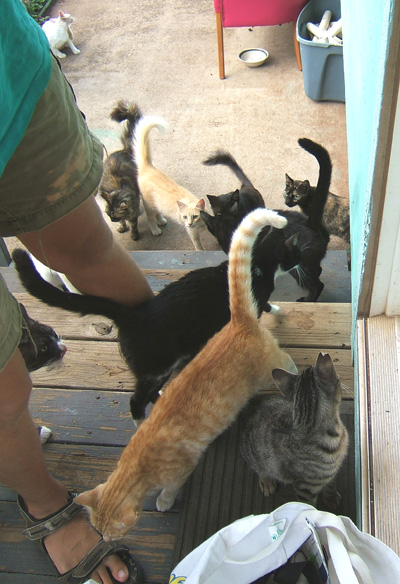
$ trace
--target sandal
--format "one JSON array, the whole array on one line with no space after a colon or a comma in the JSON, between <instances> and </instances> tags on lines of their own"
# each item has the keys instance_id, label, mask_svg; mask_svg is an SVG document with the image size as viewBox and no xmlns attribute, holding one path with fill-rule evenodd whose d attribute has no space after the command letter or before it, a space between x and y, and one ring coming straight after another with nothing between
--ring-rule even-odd
<instances>
[{"instance_id":1,"label":"sandal","mask_svg":"<svg viewBox=\"0 0 400 584\"><path fill-rule=\"evenodd\" d=\"M51 559L43 542L44 538L48 536L67 524L82 512L83 507L73 502L76 493L69 492L69 499L66 505L57 512L45 518L38 520L33 517L27 512L23 499L18 495L17 500L20 510L26 524L26 528L22 533L31 541L39 540L42 548L53 564L60 581L65 584L82 584L88 580L89 576L105 557L112 554L116 554L126 565L130 575L124 584L138 584L142 582L143 578L142 568L134 559L130 554L128 548L114 541L110 542L105 542L102 538L96 545L74 568L64 574L60 574ZM122 584L116 580L110 575L112 581L116 584Z\"/></svg>"}]
</instances>

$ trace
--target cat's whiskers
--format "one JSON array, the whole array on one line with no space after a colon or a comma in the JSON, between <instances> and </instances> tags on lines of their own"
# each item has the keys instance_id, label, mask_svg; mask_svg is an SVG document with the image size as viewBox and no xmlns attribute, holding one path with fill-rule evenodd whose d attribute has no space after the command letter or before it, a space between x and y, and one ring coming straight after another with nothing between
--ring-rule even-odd
<instances>
[{"instance_id":1,"label":"cat's whiskers","mask_svg":"<svg viewBox=\"0 0 400 584\"><path fill-rule=\"evenodd\" d=\"M344 393L350 397L354 397L354 393L351 387L347 385L342 382L341 383L341 387L343 391L344 389Z\"/></svg>"}]
</instances>

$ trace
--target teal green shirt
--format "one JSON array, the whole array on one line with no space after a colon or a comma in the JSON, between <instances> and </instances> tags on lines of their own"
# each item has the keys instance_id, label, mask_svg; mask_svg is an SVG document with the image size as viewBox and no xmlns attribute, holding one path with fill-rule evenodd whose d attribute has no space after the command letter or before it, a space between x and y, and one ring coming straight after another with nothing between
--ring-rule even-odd
<instances>
[{"instance_id":1,"label":"teal green shirt","mask_svg":"<svg viewBox=\"0 0 400 584\"><path fill-rule=\"evenodd\" d=\"M28 14L22 0L0 0L0 177L3 172L4 168L22 139L38 101L49 81L51 72L51 55L47 39L40 27Z\"/></svg>"}]
</instances>

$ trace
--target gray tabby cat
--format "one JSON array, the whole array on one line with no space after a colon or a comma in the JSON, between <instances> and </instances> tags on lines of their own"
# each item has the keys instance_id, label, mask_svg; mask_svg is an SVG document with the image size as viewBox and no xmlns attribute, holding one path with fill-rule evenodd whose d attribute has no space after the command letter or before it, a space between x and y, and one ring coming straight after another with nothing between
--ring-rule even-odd
<instances>
[{"instance_id":1,"label":"gray tabby cat","mask_svg":"<svg viewBox=\"0 0 400 584\"><path fill-rule=\"evenodd\" d=\"M277 483L292 485L299 500L315 505L318 495L322 491L324 502L331 508L337 507L341 496L329 485L335 477L347 453L348 443L347 431L340 418L341 384L336 372L330 355L320 353L314 367L308 367L300 374L295 374L279 369L273 371L274 381L282 395L259 394L251 400L242 415L242 430L240 448L243 458L258 475L261 489L266 497L275 493Z\"/></svg>"},{"instance_id":2,"label":"gray tabby cat","mask_svg":"<svg viewBox=\"0 0 400 584\"><path fill-rule=\"evenodd\" d=\"M325 206L323 216L324 223L330 234L340 237L350 245L350 226L349 205L347 200L334 194L329 191ZM299 206L301 210L305 215L309 216L310 210L315 193L316 187L311 186L308 180L301 181L292 179L288 174L285 174L286 184L284 194L285 204L289 207Z\"/></svg>"}]
</instances>

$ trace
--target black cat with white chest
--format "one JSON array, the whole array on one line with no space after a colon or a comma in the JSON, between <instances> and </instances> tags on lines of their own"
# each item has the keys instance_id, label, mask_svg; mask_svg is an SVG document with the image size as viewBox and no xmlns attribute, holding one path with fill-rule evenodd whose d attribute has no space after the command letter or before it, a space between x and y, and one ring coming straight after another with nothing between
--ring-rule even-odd
<instances>
[{"instance_id":1,"label":"black cat with white chest","mask_svg":"<svg viewBox=\"0 0 400 584\"><path fill-rule=\"evenodd\" d=\"M108 299L94 296L80 295L62 291L52 286L41 278L25 250L19 249L13 251L13 259L23 284L29 292L47 304L85 315L90 314L102 315L111 319L118 327L119 341L122 355L136 378L136 388L131 400L131 413L138 423L144 418L146 404L157 399L161 389L174 371L181 368L198 353L208 340L230 320L227 266L227 261L217 266L203 268L190 272L180 279L168 285L152 299L134 308L125 306ZM274 279L277 272L291 270L299 261L301 256L294 236L284 240L278 233L282 230L277 230L265 235L253 256L252 268L254 293L260 314L266 306L274 285Z\"/></svg>"}]
</instances>

